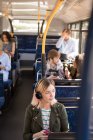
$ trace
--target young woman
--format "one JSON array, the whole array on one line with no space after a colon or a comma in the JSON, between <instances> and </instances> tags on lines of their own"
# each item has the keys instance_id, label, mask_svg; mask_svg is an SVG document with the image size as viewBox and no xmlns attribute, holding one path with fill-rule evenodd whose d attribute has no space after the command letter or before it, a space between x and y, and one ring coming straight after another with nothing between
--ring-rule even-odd
<instances>
[{"instance_id":1,"label":"young woman","mask_svg":"<svg viewBox=\"0 0 93 140\"><path fill-rule=\"evenodd\" d=\"M82 71L84 56L84 54L80 54L76 56L74 61L73 64L73 65L70 69L71 70L66 69L68 70L65 70L65 74L68 80L69 79L81 79L82 77Z\"/></svg>"},{"instance_id":2,"label":"young woman","mask_svg":"<svg viewBox=\"0 0 93 140\"><path fill-rule=\"evenodd\" d=\"M78 78L80 79L82 74L82 70L84 58L84 54L80 54L76 56L75 59L74 64L73 62L74 67L76 70L75 78L79 79Z\"/></svg>"},{"instance_id":3,"label":"young woman","mask_svg":"<svg viewBox=\"0 0 93 140\"><path fill-rule=\"evenodd\" d=\"M1 36L3 43L3 51L7 53L9 56L9 57L13 58L15 53L15 42L11 40L11 36L9 32L5 31L4 31Z\"/></svg>"},{"instance_id":4,"label":"young woman","mask_svg":"<svg viewBox=\"0 0 93 140\"><path fill-rule=\"evenodd\" d=\"M11 69L11 62L8 55L4 52L2 51L3 45L2 41L0 39L0 73L4 74L3 75L3 81L7 81L9 76L9 72Z\"/></svg>"},{"instance_id":5,"label":"young woman","mask_svg":"<svg viewBox=\"0 0 93 140\"><path fill-rule=\"evenodd\" d=\"M68 130L68 119L67 115L66 110L63 104L57 102L57 100L55 98L55 84L53 80L49 79L43 78L37 84L35 88L35 89L31 104L27 107L25 115L24 132L23 136L24 140L29 140L43 138L41 137L47 136L48 132L67 132Z\"/></svg>"},{"instance_id":6,"label":"young woman","mask_svg":"<svg viewBox=\"0 0 93 140\"><path fill-rule=\"evenodd\" d=\"M48 79L58 79L59 78L64 79L63 65L60 59L60 54L57 50L53 49L49 51L48 54L48 58L46 68L46 77L48 77Z\"/></svg>"}]
</instances>

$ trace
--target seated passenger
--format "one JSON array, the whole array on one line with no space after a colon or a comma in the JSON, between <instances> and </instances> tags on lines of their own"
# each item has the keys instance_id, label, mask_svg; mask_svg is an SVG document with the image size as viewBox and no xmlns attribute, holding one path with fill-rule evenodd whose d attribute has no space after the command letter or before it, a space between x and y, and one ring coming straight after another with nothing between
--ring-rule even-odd
<instances>
[{"instance_id":1,"label":"seated passenger","mask_svg":"<svg viewBox=\"0 0 93 140\"><path fill-rule=\"evenodd\" d=\"M12 40L10 33L6 31L4 31L1 36L3 43L3 51L7 53L9 56L9 57L13 58L15 53L15 42L13 41Z\"/></svg>"},{"instance_id":2,"label":"seated passenger","mask_svg":"<svg viewBox=\"0 0 93 140\"><path fill-rule=\"evenodd\" d=\"M3 73L3 81L7 81L8 80L9 72L11 69L11 62L8 55L4 52L2 51L3 45L2 41L0 39L0 73Z\"/></svg>"},{"instance_id":3,"label":"seated passenger","mask_svg":"<svg viewBox=\"0 0 93 140\"><path fill-rule=\"evenodd\" d=\"M76 70L76 78L79 78L79 80L82 76L81 77L82 73L82 68L83 70L82 66L83 67L84 58L84 54L79 54L79 55L75 57L74 66L74 67Z\"/></svg>"},{"instance_id":4,"label":"seated passenger","mask_svg":"<svg viewBox=\"0 0 93 140\"><path fill-rule=\"evenodd\" d=\"M76 56L74 62L73 61L73 66L71 67L69 71L68 70L67 68L67 72L65 69L65 74L68 80L69 79L81 79L82 78L81 74L82 76L82 71L84 56L84 54L80 54Z\"/></svg>"},{"instance_id":5,"label":"seated passenger","mask_svg":"<svg viewBox=\"0 0 93 140\"><path fill-rule=\"evenodd\" d=\"M63 104L59 103L55 98L55 85L54 81L50 79L42 78L36 85L33 96L31 103L27 108L26 111L25 115L24 130L23 136L24 140L32 140L34 137L34 139L38 139L42 137L46 136L50 133L48 132L67 132L68 130L68 119L67 115L66 110Z\"/></svg>"},{"instance_id":6,"label":"seated passenger","mask_svg":"<svg viewBox=\"0 0 93 140\"><path fill-rule=\"evenodd\" d=\"M75 58L75 57L78 53L78 45L76 44L78 44L77 40L73 38L69 35L71 35L71 30L69 29L64 29L62 32L62 34L57 43L56 44L56 48L58 48L60 53L62 54L62 53L67 55L68 60L69 59L71 59Z\"/></svg>"},{"instance_id":7,"label":"seated passenger","mask_svg":"<svg viewBox=\"0 0 93 140\"><path fill-rule=\"evenodd\" d=\"M60 59L60 54L57 50L53 49L49 51L48 54L48 58L46 66L46 77L48 77L50 79L58 79L59 78L64 79L63 65Z\"/></svg>"}]
</instances>

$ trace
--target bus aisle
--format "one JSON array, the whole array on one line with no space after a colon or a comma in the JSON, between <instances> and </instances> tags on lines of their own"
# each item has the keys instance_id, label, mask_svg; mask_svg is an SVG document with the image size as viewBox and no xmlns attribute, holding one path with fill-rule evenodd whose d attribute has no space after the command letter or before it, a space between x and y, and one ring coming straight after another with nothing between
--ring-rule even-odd
<instances>
[{"instance_id":1,"label":"bus aisle","mask_svg":"<svg viewBox=\"0 0 93 140\"><path fill-rule=\"evenodd\" d=\"M34 81L32 80L34 79L33 76L33 72L31 71L22 71L21 76L22 80L21 78L21 83L17 86L13 97L8 107L8 109L6 109L0 117L0 139L3 140L20 140L24 139L22 138L23 132L24 118L25 110L27 106L30 102L31 101L32 89L32 85Z\"/></svg>"}]
</instances>

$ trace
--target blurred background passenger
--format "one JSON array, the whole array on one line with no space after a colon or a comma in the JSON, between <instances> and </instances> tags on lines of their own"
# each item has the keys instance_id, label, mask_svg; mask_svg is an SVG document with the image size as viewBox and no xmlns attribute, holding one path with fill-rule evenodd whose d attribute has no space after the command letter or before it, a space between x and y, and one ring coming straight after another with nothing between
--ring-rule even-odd
<instances>
[{"instance_id":1,"label":"blurred background passenger","mask_svg":"<svg viewBox=\"0 0 93 140\"><path fill-rule=\"evenodd\" d=\"M66 110L63 104L59 103L55 98L55 94L56 92L55 88L55 84L53 80L45 78L42 78L36 85L33 96L31 103L27 108L26 111L25 116L24 131L23 136L24 140L41 139L45 137L48 137L48 134L51 132L67 132L68 130L68 118Z\"/></svg>"},{"instance_id":2,"label":"blurred background passenger","mask_svg":"<svg viewBox=\"0 0 93 140\"><path fill-rule=\"evenodd\" d=\"M74 64L74 68L76 69L76 80L77 78L81 79L82 75L83 64L84 60L84 54L79 54L79 55L75 57L75 60L73 64Z\"/></svg>"},{"instance_id":3,"label":"blurred background passenger","mask_svg":"<svg viewBox=\"0 0 93 140\"><path fill-rule=\"evenodd\" d=\"M0 73L4 74L3 75L3 81L7 81L9 76L9 72L11 69L11 62L8 55L4 52L3 52L2 48L3 50L3 44L1 40L0 41Z\"/></svg>"},{"instance_id":4,"label":"blurred background passenger","mask_svg":"<svg viewBox=\"0 0 93 140\"><path fill-rule=\"evenodd\" d=\"M72 38L71 35L71 30L69 29L64 29L62 32L62 34L57 43L56 44L56 48L58 48L60 53L62 54L66 54L68 59L75 58L75 57L78 53L78 48L76 39Z\"/></svg>"},{"instance_id":5,"label":"blurred background passenger","mask_svg":"<svg viewBox=\"0 0 93 140\"><path fill-rule=\"evenodd\" d=\"M84 54L80 54L76 56L72 66L67 68L65 71L65 76L66 74L67 79L81 79L82 77L82 73L84 58Z\"/></svg>"},{"instance_id":6,"label":"blurred background passenger","mask_svg":"<svg viewBox=\"0 0 93 140\"><path fill-rule=\"evenodd\" d=\"M9 57L13 58L15 53L15 43L12 39L10 33L6 31L4 31L1 36L3 43L3 51L7 53L9 56Z\"/></svg>"}]
</instances>

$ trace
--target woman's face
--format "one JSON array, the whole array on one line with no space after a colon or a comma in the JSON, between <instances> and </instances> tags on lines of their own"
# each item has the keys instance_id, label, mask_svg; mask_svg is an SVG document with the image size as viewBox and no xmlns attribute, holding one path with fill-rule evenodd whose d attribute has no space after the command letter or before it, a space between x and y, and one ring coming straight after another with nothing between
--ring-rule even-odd
<instances>
[{"instance_id":1,"label":"woman's face","mask_svg":"<svg viewBox=\"0 0 93 140\"><path fill-rule=\"evenodd\" d=\"M3 35L2 40L3 38L3 42L7 42L8 40L7 36L5 35Z\"/></svg>"},{"instance_id":2,"label":"woman's face","mask_svg":"<svg viewBox=\"0 0 93 140\"><path fill-rule=\"evenodd\" d=\"M54 57L53 59L53 63L56 65L58 63L59 59L59 57Z\"/></svg>"},{"instance_id":3,"label":"woman's face","mask_svg":"<svg viewBox=\"0 0 93 140\"><path fill-rule=\"evenodd\" d=\"M55 88L51 83L48 88L42 93L42 97L44 98L42 98L44 102L49 103L50 103L54 100L52 99L55 99Z\"/></svg>"}]
</instances>

